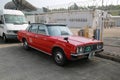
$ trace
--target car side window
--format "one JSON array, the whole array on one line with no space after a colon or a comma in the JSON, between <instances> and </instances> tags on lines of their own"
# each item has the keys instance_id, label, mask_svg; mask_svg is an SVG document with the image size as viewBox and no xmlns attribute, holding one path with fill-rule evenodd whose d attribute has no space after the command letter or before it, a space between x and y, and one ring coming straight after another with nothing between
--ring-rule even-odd
<instances>
[{"instance_id":1,"label":"car side window","mask_svg":"<svg viewBox=\"0 0 120 80\"><path fill-rule=\"evenodd\" d=\"M28 33L31 28L30 24L26 29L27 32L28 30Z\"/></svg>"},{"instance_id":2,"label":"car side window","mask_svg":"<svg viewBox=\"0 0 120 80\"><path fill-rule=\"evenodd\" d=\"M33 25L29 28L29 32L36 33L37 33L38 29L38 25Z\"/></svg>"},{"instance_id":3,"label":"car side window","mask_svg":"<svg viewBox=\"0 0 120 80\"><path fill-rule=\"evenodd\" d=\"M44 25L39 25L38 32L38 34L41 34L46 35L47 34L46 30L46 26Z\"/></svg>"}]
</instances>

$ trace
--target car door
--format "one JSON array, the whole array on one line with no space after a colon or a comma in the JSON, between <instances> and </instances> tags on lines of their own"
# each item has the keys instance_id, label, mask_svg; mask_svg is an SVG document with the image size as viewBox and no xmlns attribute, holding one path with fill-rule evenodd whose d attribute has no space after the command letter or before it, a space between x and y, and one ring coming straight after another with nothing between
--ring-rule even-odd
<instances>
[{"instance_id":1,"label":"car door","mask_svg":"<svg viewBox=\"0 0 120 80\"><path fill-rule=\"evenodd\" d=\"M37 41L36 39L38 47L41 51L48 52L47 47L46 45L50 42L46 41L49 40L47 38L49 37L47 31L47 29L45 25L39 25L38 30L38 34L36 35L37 39L36 37Z\"/></svg>"},{"instance_id":2,"label":"car door","mask_svg":"<svg viewBox=\"0 0 120 80\"><path fill-rule=\"evenodd\" d=\"M37 48L36 37L36 36L38 29L38 25L35 24L31 25L31 26L28 31L27 34L27 38L29 45L35 48Z\"/></svg>"}]
</instances>

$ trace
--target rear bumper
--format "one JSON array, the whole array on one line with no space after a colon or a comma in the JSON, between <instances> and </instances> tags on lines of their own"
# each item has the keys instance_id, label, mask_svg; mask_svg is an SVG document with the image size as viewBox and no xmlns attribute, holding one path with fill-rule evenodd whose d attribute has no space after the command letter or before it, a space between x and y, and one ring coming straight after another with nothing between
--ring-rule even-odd
<instances>
[{"instance_id":1,"label":"rear bumper","mask_svg":"<svg viewBox=\"0 0 120 80\"><path fill-rule=\"evenodd\" d=\"M99 49L101 50L97 50L89 52L77 54L71 54L71 60L76 60L84 58L87 58L88 57L90 53L99 53L105 50L103 49Z\"/></svg>"}]
</instances>

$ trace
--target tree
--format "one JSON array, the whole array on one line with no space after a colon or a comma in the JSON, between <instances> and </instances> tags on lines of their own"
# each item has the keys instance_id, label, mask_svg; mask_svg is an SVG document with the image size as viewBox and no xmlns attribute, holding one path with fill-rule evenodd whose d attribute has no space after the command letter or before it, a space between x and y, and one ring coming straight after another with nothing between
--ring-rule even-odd
<instances>
[{"instance_id":1,"label":"tree","mask_svg":"<svg viewBox=\"0 0 120 80\"><path fill-rule=\"evenodd\" d=\"M50 10L48 8L44 7L43 8L43 12L49 12Z\"/></svg>"},{"instance_id":2,"label":"tree","mask_svg":"<svg viewBox=\"0 0 120 80\"><path fill-rule=\"evenodd\" d=\"M73 10L78 10L79 8L77 4L75 3L68 8L68 9Z\"/></svg>"}]
</instances>

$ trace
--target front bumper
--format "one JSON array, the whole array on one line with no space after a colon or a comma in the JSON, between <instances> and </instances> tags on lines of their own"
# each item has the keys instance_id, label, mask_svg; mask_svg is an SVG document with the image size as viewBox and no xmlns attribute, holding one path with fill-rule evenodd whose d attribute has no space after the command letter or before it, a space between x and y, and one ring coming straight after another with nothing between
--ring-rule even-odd
<instances>
[{"instance_id":1,"label":"front bumper","mask_svg":"<svg viewBox=\"0 0 120 80\"><path fill-rule=\"evenodd\" d=\"M17 35L6 34L6 38L9 39L17 39Z\"/></svg>"},{"instance_id":2,"label":"front bumper","mask_svg":"<svg viewBox=\"0 0 120 80\"><path fill-rule=\"evenodd\" d=\"M84 58L87 58L88 57L90 53L99 53L103 51L104 51L104 49L101 49L97 50L89 52L77 54L71 54L71 58L72 60L76 60Z\"/></svg>"}]
</instances>

